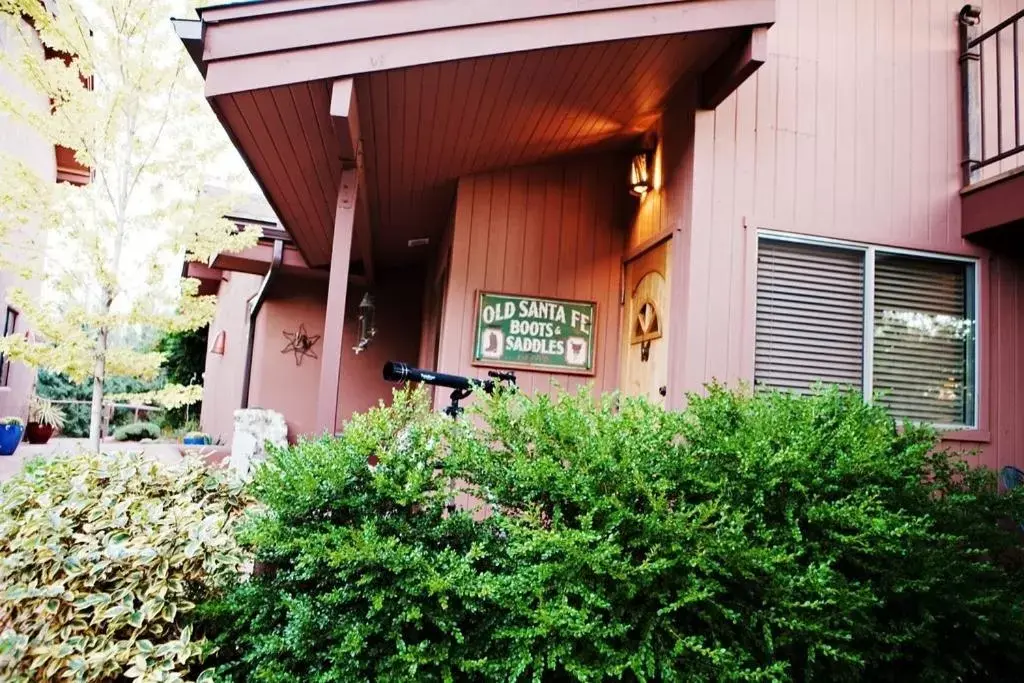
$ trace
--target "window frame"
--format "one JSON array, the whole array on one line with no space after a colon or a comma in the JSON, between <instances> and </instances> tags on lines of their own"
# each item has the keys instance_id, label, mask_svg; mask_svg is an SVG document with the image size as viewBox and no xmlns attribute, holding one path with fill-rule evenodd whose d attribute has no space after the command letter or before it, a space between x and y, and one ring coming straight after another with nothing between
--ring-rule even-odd
<instances>
[{"instance_id":1,"label":"window frame","mask_svg":"<svg viewBox=\"0 0 1024 683\"><path fill-rule=\"evenodd\" d=\"M969 378L971 390L971 422L962 425L950 424L925 423L941 431L971 431L980 430L981 364L981 260L977 257L934 252L858 242L834 238L795 234L767 229L758 229L756 234L754 263L757 263L762 239L814 246L827 247L862 253L864 260L864 292L862 367L862 389L864 400L869 403L874 400L875 267L877 254L911 257L949 263L963 263L969 267L965 279L965 303L973 319L972 338L972 359L965 366L965 378ZM755 269L754 278L754 317L757 318L757 274ZM756 337L753 344L756 350Z\"/></svg>"}]
</instances>

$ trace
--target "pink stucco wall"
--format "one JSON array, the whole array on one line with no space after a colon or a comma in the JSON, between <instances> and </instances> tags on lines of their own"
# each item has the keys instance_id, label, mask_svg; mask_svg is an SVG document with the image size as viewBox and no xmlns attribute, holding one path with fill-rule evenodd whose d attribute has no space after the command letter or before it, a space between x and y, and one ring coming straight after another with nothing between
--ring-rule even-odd
<instances>
[{"instance_id":1,"label":"pink stucco wall","mask_svg":"<svg viewBox=\"0 0 1024 683\"><path fill-rule=\"evenodd\" d=\"M282 276L273 285L256 323L249 406L276 410L285 416L291 440L316 433L316 397L320 374L327 290L324 280ZM391 396L392 387L380 378L384 361L392 359L415 361L419 352L420 299L408 296L408 275L401 276L384 277L372 289L377 309L377 336L369 348L357 356L352 349L358 338L358 306L365 289L352 285L347 298L341 384L338 397L341 419L346 421L353 412L362 411ZM218 296L217 316L211 325L209 347L211 351L218 333L223 330L227 336L224 356L207 353L202 428L226 445L231 443L234 411L240 406L246 342L246 303L259 287L260 276L231 273L230 279L222 283ZM284 332L295 333L301 323L309 336L321 336L312 350L319 358L304 357L298 365L293 353L282 353L289 341Z\"/></svg>"},{"instance_id":2,"label":"pink stucco wall","mask_svg":"<svg viewBox=\"0 0 1024 683\"><path fill-rule=\"evenodd\" d=\"M11 156L20 160L46 180L56 181L56 163L53 145L25 124L0 116L0 156ZM0 415L16 415L26 419L28 410L28 402L33 390L36 376L35 370L16 362L12 365L7 386L0 387ZM0 16L0 49L6 59L16 59L25 54L26 47L34 56L42 57L43 48L34 30L25 22ZM45 243L36 230L21 234L7 235L5 249L21 249L24 260L41 272L43 265ZM25 100L42 112L50 106L47 97L26 87L0 64L0 91ZM24 281L13 272L0 271L0 322L6 313L8 288L20 286L33 295L38 295L40 288L39 280ZM31 321L19 316L16 331L22 334L30 329Z\"/></svg>"},{"instance_id":3,"label":"pink stucco wall","mask_svg":"<svg viewBox=\"0 0 1024 683\"><path fill-rule=\"evenodd\" d=\"M210 325L204 380L203 404L201 418L202 430L210 434L214 441L226 444L230 443L233 430L233 412L240 406L247 337L246 326L247 302L258 290L261 280L260 276L243 273L229 273L221 283L218 293L218 304L214 318ZM225 336L224 351L223 355L211 353L218 335L223 332Z\"/></svg>"}]
</instances>

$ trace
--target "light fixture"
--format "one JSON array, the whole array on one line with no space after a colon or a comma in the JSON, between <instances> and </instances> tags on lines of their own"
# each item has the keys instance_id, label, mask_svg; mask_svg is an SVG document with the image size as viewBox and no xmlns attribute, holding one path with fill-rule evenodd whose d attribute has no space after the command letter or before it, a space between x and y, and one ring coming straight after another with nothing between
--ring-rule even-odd
<instances>
[{"instance_id":1,"label":"light fixture","mask_svg":"<svg viewBox=\"0 0 1024 683\"><path fill-rule=\"evenodd\" d=\"M226 344L226 332L222 329L216 336L210 352L211 354L220 355L224 355Z\"/></svg>"},{"instance_id":2,"label":"light fixture","mask_svg":"<svg viewBox=\"0 0 1024 683\"><path fill-rule=\"evenodd\" d=\"M375 319L375 305L372 297L367 291L364 295L359 305L360 337L359 343L352 349L357 355L366 349L376 334Z\"/></svg>"},{"instance_id":3,"label":"light fixture","mask_svg":"<svg viewBox=\"0 0 1024 683\"><path fill-rule=\"evenodd\" d=\"M653 152L649 150L644 150L634 155L632 159L630 177L630 191L634 196L643 197L651 188L651 173L653 166Z\"/></svg>"}]
</instances>

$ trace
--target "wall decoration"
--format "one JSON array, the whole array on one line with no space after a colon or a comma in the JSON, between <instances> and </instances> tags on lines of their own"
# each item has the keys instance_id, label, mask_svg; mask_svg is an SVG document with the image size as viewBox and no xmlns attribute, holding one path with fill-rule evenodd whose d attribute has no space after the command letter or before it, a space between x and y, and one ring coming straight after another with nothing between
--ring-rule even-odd
<instances>
[{"instance_id":1,"label":"wall decoration","mask_svg":"<svg viewBox=\"0 0 1024 683\"><path fill-rule=\"evenodd\" d=\"M289 341L288 345L281 351L282 354L293 353L295 358L296 365L301 366L304 358L308 357L314 359L318 359L318 355L312 349L321 338L321 335L309 336L303 323L301 324L296 332L283 331L283 334Z\"/></svg>"},{"instance_id":2,"label":"wall decoration","mask_svg":"<svg viewBox=\"0 0 1024 683\"><path fill-rule=\"evenodd\" d=\"M484 292L479 292L473 364L494 367L526 368L531 370L594 375L596 304L591 302Z\"/></svg>"}]
</instances>

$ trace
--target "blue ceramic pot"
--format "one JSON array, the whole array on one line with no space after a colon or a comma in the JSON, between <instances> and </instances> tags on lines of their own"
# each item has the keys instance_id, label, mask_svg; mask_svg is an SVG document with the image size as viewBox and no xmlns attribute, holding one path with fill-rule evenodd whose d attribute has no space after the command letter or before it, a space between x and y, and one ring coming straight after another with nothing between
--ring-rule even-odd
<instances>
[{"instance_id":1,"label":"blue ceramic pot","mask_svg":"<svg viewBox=\"0 0 1024 683\"><path fill-rule=\"evenodd\" d=\"M183 444L188 445L210 445L210 437L206 435L199 436L185 436L183 439Z\"/></svg>"},{"instance_id":2,"label":"blue ceramic pot","mask_svg":"<svg viewBox=\"0 0 1024 683\"><path fill-rule=\"evenodd\" d=\"M13 455L21 441L24 429L23 425L17 424L8 424L6 425L0 425L0 456L8 456Z\"/></svg>"}]
</instances>

